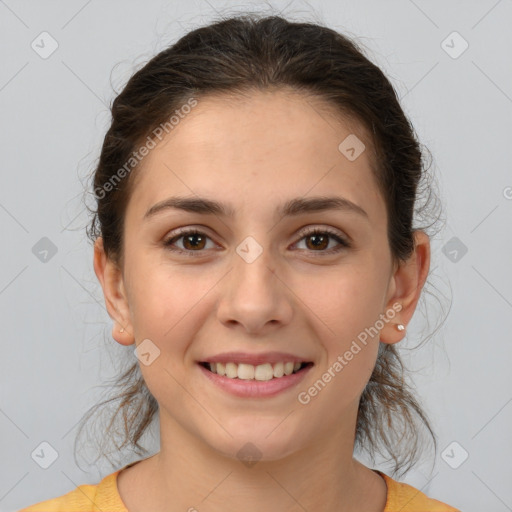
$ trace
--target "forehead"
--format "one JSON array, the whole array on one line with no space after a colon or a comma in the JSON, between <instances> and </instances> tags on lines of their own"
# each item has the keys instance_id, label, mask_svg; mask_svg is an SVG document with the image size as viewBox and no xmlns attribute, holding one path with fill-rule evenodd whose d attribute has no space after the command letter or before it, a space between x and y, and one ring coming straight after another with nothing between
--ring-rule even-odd
<instances>
[{"instance_id":1,"label":"forehead","mask_svg":"<svg viewBox=\"0 0 512 512\"><path fill-rule=\"evenodd\" d=\"M242 95L220 95L203 97L143 160L136 172L136 180L128 207L141 218L150 206L173 195L210 197L230 203L242 214L244 209L252 215L272 213L276 205L293 197L312 195L341 195L361 206L372 216L382 219L384 205L377 188L371 165L372 146L361 124L336 112L321 100L295 92L281 91L257 91ZM366 147L356 159L348 159L344 141L362 143ZM356 150L361 151L361 144Z\"/></svg>"}]
</instances>

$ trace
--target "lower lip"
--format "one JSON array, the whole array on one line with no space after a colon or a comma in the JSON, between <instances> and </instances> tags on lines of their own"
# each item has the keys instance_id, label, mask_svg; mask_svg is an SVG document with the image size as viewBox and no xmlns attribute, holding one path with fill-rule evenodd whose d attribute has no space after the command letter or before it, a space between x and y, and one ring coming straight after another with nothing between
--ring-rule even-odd
<instances>
[{"instance_id":1,"label":"lower lip","mask_svg":"<svg viewBox=\"0 0 512 512\"><path fill-rule=\"evenodd\" d=\"M224 390L236 396L243 397L271 397L291 388L299 383L311 369L312 365L307 366L298 372L278 378L274 378L267 381L247 380L236 378L233 379L213 373L198 363L199 367L205 376L212 382Z\"/></svg>"}]
</instances>

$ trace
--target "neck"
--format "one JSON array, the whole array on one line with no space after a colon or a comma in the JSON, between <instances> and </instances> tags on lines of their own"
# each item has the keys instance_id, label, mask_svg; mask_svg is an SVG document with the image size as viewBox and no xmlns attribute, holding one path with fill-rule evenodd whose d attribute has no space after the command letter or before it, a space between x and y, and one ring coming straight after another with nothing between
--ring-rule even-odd
<instances>
[{"instance_id":1,"label":"neck","mask_svg":"<svg viewBox=\"0 0 512 512\"><path fill-rule=\"evenodd\" d=\"M354 425L314 440L299 451L292 451L287 455L274 460L266 460L263 456L258 460L257 454L252 462L244 461L221 454L167 417L160 417L161 451L146 461L145 482L146 495L151 496L152 510L164 512L207 510L211 512L225 512L227 502L231 510L241 510L245 512L298 510L347 511L356 511L363 505L369 505L361 497L368 499L368 488L375 485L375 478L381 478L353 458Z\"/></svg>"}]
</instances>

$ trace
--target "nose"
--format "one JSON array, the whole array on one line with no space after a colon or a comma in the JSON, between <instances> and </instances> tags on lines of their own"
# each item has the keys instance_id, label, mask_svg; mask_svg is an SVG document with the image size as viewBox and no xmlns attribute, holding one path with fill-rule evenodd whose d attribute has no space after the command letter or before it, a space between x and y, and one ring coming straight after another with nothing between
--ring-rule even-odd
<instances>
[{"instance_id":1,"label":"nose","mask_svg":"<svg viewBox=\"0 0 512 512\"><path fill-rule=\"evenodd\" d=\"M217 312L219 320L228 327L239 326L250 334L261 333L267 328L276 329L290 322L293 312L292 304L293 294L283 278L276 269L274 258L266 247L256 259L245 258L238 253L234 252L232 269L222 282L221 297Z\"/></svg>"}]
</instances>

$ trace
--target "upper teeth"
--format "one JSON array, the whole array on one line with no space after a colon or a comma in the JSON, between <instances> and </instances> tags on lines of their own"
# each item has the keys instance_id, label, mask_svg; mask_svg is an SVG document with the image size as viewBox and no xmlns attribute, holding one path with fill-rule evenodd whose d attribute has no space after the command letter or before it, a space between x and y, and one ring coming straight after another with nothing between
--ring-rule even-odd
<instances>
[{"instance_id":1,"label":"upper teeth","mask_svg":"<svg viewBox=\"0 0 512 512\"><path fill-rule=\"evenodd\" d=\"M278 378L284 375L289 375L301 367L301 363L285 362L280 362L273 364L267 363L255 366L250 364L229 362L225 364L220 363L209 363L212 372L230 378L237 378L247 380L253 379L263 381L270 380L275 377Z\"/></svg>"}]
</instances>

